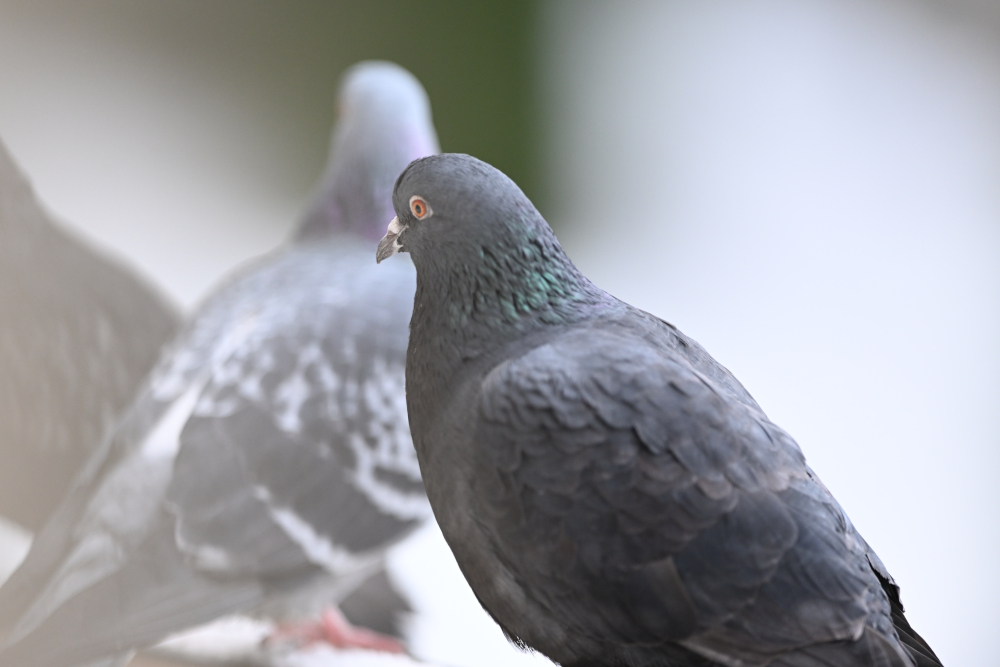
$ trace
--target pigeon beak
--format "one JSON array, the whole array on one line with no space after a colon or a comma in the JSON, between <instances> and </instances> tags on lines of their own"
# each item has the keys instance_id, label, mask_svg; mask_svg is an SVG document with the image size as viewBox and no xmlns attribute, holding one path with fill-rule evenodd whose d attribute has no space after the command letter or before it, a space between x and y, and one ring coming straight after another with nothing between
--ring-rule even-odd
<instances>
[{"instance_id":1,"label":"pigeon beak","mask_svg":"<svg viewBox=\"0 0 1000 667\"><path fill-rule=\"evenodd\" d=\"M391 256L403 250L402 245L398 242L397 238L405 228L399 223L398 216L392 219L388 226L387 234L381 240L378 245L376 253L376 260L377 264Z\"/></svg>"}]
</instances>

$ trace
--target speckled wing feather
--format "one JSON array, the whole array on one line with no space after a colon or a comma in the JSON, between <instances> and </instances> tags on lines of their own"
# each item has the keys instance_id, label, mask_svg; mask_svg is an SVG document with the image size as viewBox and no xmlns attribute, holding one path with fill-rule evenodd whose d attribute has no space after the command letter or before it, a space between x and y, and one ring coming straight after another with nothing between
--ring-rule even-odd
<instances>
[{"instance_id":1,"label":"speckled wing feather","mask_svg":"<svg viewBox=\"0 0 1000 667\"><path fill-rule=\"evenodd\" d=\"M375 270L364 242L340 240L294 246L245 273L206 304L158 366L133 413L83 478L65 518L39 539L59 553L32 551L26 564L30 572L35 558L34 601L11 637L15 643L0 654L0 665L70 665L126 647L147 645L172 632L234 610L262 606L322 574L333 584L317 591L331 599L345 596L377 568L383 548L430 515L409 437L402 388L407 322L412 305L405 294L386 304L385 294L413 282L412 266L388 273Z\"/></svg>"},{"instance_id":2,"label":"speckled wing feather","mask_svg":"<svg viewBox=\"0 0 1000 667\"><path fill-rule=\"evenodd\" d=\"M167 506L178 518L178 539L203 569L265 575L273 570L285 571L301 558L334 572L350 565L352 554L363 554L379 548L430 515L406 423L403 384L406 329L400 326L412 306L405 297L379 308L368 307L379 293L413 278L408 267L384 279L373 270L359 245L359 252L299 251L270 271L287 272L296 289L281 291L265 309L257 302L245 316L254 332L219 364L198 399L183 432L174 477L167 494ZM280 545L285 539L295 544L289 556ZM184 369L170 369L168 373L184 374Z\"/></svg>"},{"instance_id":3,"label":"speckled wing feather","mask_svg":"<svg viewBox=\"0 0 1000 667\"><path fill-rule=\"evenodd\" d=\"M887 600L865 554L866 547L836 502L809 470L796 443L755 407L695 368L685 356L642 337L595 325L576 329L497 367L484 379L475 436L477 495L498 556L534 604L551 616L568 620L582 636L614 637L636 655L653 646L661 658L671 648L679 665L908 666L896 641Z\"/></svg>"}]
</instances>

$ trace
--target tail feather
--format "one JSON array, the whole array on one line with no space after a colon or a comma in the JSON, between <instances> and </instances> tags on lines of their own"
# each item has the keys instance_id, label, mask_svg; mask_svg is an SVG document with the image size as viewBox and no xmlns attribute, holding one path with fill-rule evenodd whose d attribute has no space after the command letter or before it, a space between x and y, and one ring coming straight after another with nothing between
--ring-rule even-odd
<instances>
[{"instance_id":1,"label":"tail feather","mask_svg":"<svg viewBox=\"0 0 1000 667\"><path fill-rule=\"evenodd\" d=\"M924 639L911 627L902 612L900 605L897 612L896 605L893 605L892 618L895 628L902 644L915 663L916 667L942 667L940 660Z\"/></svg>"},{"instance_id":2,"label":"tail feather","mask_svg":"<svg viewBox=\"0 0 1000 667\"><path fill-rule=\"evenodd\" d=\"M69 599L39 625L0 653L0 667L77 667L83 665L113 665L126 652L153 644L173 632L206 622L219 616L251 606L260 600L263 591L257 582L222 582L193 572L174 546L169 521L163 520L123 568Z\"/></svg>"},{"instance_id":3,"label":"tail feather","mask_svg":"<svg viewBox=\"0 0 1000 667\"><path fill-rule=\"evenodd\" d=\"M164 412L148 394L143 394L126 413L115 431L107 436L90 455L66 495L50 516L45 525L35 536L28 553L22 563L0 587L0 640L9 633L59 567L72 547L74 538L74 526L88 507L91 496L109 470L120 461L122 455L127 449L126 444Z\"/></svg>"},{"instance_id":4,"label":"tail feather","mask_svg":"<svg viewBox=\"0 0 1000 667\"><path fill-rule=\"evenodd\" d=\"M58 568L71 546L73 537L72 527L86 506L86 500L91 482L97 471L88 468L99 468L109 449L107 442L91 460L66 499L59 505L42 530L35 535L28 553L22 563L0 587L0 632L6 634L30 605L48 580Z\"/></svg>"},{"instance_id":5,"label":"tail feather","mask_svg":"<svg viewBox=\"0 0 1000 667\"><path fill-rule=\"evenodd\" d=\"M941 667L941 663L926 641L912 628L905 617L900 595L900 590L885 566L868 544L865 543L866 553L872 570L878 579L890 605L892 622L901 642L909 655L913 660L917 667Z\"/></svg>"}]
</instances>

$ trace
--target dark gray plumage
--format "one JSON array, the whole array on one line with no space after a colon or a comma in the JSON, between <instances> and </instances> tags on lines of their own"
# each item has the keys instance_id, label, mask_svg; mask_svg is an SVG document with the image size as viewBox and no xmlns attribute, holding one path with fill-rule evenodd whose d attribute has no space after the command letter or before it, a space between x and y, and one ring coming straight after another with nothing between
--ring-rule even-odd
<instances>
[{"instance_id":1,"label":"dark gray plumage","mask_svg":"<svg viewBox=\"0 0 1000 667\"><path fill-rule=\"evenodd\" d=\"M466 155L444 155L416 161L399 177L393 197L397 215L376 254L380 260L397 251L409 251L418 274L406 373L410 426L431 505L459 564L482 604L513 640L536 649L563 665L782 667L894 667L939 665L932 651L907 624L891 576L805 461L793 438L771 422L740 383L695 342L669 324L611 297L588 281L567 258L545 221L515 184L494 168Z\"/></svg>"},{"instance_id":2,"label":"dark gray plumage","mask_svg":"<svg viewBox=\"0 0 1000 667\"><path fill-rule=\"evenodd\" d=\"M389 276L370 263L370 248L389 212L392 181L409 160L438 150L425 92L411 74L390 63L365 63L348 70L340 91L341 115L332 141L331 160L315 200L293 243L245 269L207 301L164 354L127 413L34 544L24 564L0 592L0 606L13 602L24 611L0 656L0 666L110 665L174 632L241 609L282 619L300 617L343 599L381 569L384 551L430 514L408 432L403 391L405 349L414 278L413 267L402 264Z\"/></svg>"},{"instance_id":3,"label":"dark gray plumage","mask_svg":"<svg viewBox=\"0 0 1000 667\"><path fill-rule=\"evenodd\" d=\"M26 178L19 172L4 145L0 142L0 514L36 532L69 487L72 478L132 397L156 360L160 348L176 333L181 320L172 306L134 274L60 229L41 208Z\"/></svg>"}]
</instances>

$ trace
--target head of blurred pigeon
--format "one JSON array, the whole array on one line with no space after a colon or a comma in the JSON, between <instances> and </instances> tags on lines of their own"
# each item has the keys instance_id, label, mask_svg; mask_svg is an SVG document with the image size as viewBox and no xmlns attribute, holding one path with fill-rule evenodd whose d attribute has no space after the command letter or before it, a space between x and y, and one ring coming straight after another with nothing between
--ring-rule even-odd
<instances>
[{"instance_id":1,"label":"head of blurred pigeon","mask_svg":"<svg viewBox=\"0 0 1000 667\"><path fill-rule=\"evenodd\" d=\"M392 210L392 185L399 173L414 159L437 153L439 149L432 121L429 100L421 84L411 73L394 63L379 61L366 61L353 66L344 75L338 96L336 125L331 139L329 159L310 207L299 228L299 238L312 239L339 232L350 232L372 240L380 239Z\"/></svg>"}]
</instances>

